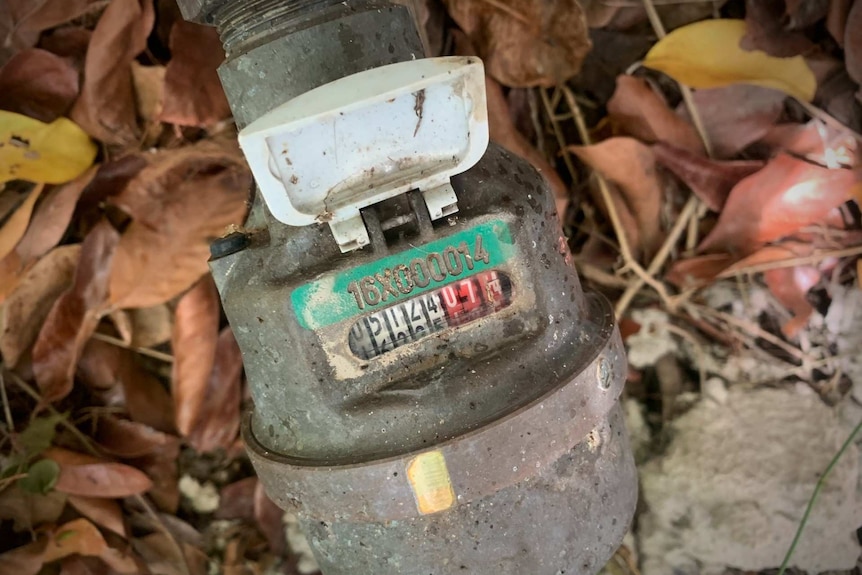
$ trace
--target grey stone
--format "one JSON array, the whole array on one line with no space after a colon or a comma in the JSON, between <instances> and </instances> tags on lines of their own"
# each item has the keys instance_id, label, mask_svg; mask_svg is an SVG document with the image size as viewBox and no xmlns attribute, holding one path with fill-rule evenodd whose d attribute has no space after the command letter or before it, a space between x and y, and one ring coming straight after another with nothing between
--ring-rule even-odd
<instances>
[{"instance_id":1,"label":"grey stone","mask_svg":"<svg viewBox=\"0 0 862 575\"><path fill-rule=\"evenodd\" d=\"M641 470L643 500L647 509L641 518L638 530L643 575L709 575L723 573L727 567L755 571L779 566L795 532L809 498L819 477L850 432L816 396L776 388L745 392L731 389L725 404L703 400L671 425L671 441L665 454L647 463ZM862 523L862 512L857 501L858 451L852 446L833 470L823 488L790 564L813 573L855 567L860 551L854 532Z\"/></svg>"}]
</instances>

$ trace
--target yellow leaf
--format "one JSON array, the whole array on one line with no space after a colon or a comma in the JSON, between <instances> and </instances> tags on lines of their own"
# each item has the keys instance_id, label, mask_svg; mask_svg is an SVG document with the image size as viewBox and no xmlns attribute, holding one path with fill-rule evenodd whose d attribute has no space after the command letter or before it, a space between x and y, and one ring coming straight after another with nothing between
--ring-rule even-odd
<instances>
[{"instance_id":1,"label":"yellow leaf","mask_svg":"<svg viewBox=\"0 0 862 575\"><path fill-rule=\"evenodd\" d=\"M44 187L45 186L41 184L34 187L25 200L8 219L0 229L0 260L6 257L14 248L24 234L29 224L34 206Z\"/></svg>"},{"instance_id":2,"label":"yellow leaf","mask_svg":"<svg viewBox=\"0 0 862 575\"><path fill-rule=\"evenodd\" d=\"M777 58L758 50L746 51L739 44L747 32L744 20L726 19L714 19L699 22L678 28L657 43L647 54L642 65L663 72L681 83L694 88L714 88L740 83L757 85L779 90L803 101L812 101L817 87L814 74L801 56L789 58Z\"/></svg>"},{"instance_id":3,"label":"yellow leaf","mask_svg":"<svg viewBox=\"0 0 862 575\"><path fill-rule=\"evenodd\" d=\"M72 180L81 174L92 164L98 149L87 134L71 121L65 118L60 118L49 124L22 115L0 110L0 183L16 179L28 180L33 182L57 184Z\"/></svg>"}]
</instances>

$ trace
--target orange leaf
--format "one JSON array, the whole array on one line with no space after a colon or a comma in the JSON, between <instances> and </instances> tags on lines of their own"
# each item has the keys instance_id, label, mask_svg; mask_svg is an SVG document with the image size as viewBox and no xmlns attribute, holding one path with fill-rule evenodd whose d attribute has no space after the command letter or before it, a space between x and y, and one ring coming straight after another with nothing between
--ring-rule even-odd
<instances>
[{"instance_id":1,"label":"orange leaf","mask_svg":"<svg viewBox=\"0 0 862 575\"><path fill-rule=\"evenodd\" d=\"M49 543L45 551L45 562L55 561L75 554L100 558L113 570L120 573L137 573L137 565L132 557L123 555L117 550L110 547L96 526L86 519L81 518L69 522L55 529L55 535Z\"/></svg>"},{"instance_id":2,"label":"orange leaf","mask_svg":"<svg viewBox=\"0 0 862 575\"><path fill-rule=\"evenodd\" d=\"M763 169L739 182L732 190L715 227L698 248L701 252L721 250L740 255L745 255L756 251L762 244L792 234L804 226L820 222L835 208L853 198L853 189L859 183L860 173L845 169L829 169L783 154L771 160Z\"/></svg>"},{"instance_id":3,"label":"orange leaf","mask_svg":"<svg viewBox=\"0 0 862 575\"><path fill-rule=\"evenodd\" d=\"M590 146L571 146L570 148L580 159L619 187L621 203L637 224L637 230L626 229L631 240L635 240L633 233L637 232L636 241L630 242L634 251L642 250L649 258L662 242L661 219L661 209L663 202L663 190L656 171L654 154L648 146L632 138L624 137L615 137Z\"/></svg>"}]
</instances>

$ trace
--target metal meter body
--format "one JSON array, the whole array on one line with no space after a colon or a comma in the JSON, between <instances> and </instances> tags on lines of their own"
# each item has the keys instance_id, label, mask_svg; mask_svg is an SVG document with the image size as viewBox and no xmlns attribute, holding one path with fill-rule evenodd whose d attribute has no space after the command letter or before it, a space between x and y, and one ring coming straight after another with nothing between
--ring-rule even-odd
<instances>
[{"instance_id":1,"label":"metal meter body","mask_svg":"<svg viewBox=\"0 0 862 575\"><path fill-rule=\"evenodd\" d=\"M527 164L488 142L481 62L467 58L421 59L421 44L408 7L382 2L180 0L185 17L218 25L229 57L219 72L241 130L240 141L260 188L245 230L214 243L211 269L242 353L254 401L243 430L250 456L271 499L299 517L324 575L569 574L598 572L629 526L636 499L636 475L618 403L627 366L610 305L599 295L583 293L545 181Z\"/></svg>"}]
</instances>

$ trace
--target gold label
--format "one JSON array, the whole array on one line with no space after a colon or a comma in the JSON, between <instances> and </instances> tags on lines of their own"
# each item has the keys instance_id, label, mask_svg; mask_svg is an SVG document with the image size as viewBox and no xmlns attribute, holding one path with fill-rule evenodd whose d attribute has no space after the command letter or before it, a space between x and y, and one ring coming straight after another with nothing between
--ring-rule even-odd
<instances>
[{"instance_id":1,"label":"gold label","mask_svg":"<svg viewBox=\"0 0 862 575\"><path fill-rule=\"evenodd\" d=\"M439 512L449 508L455 503L455 495L444 457L441 451L431 451L420 455L411 460L406 469L408 480L411 484L419 512L424 515Z\"/></svg>"}]
</instances>

